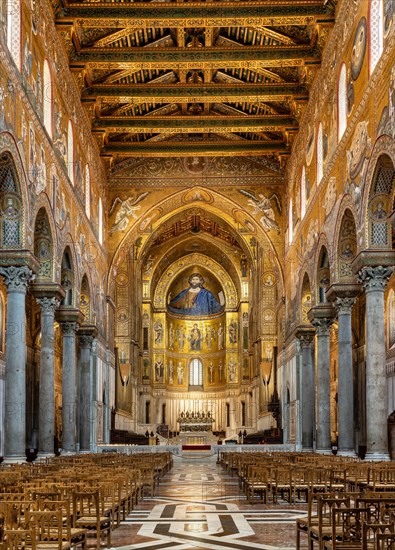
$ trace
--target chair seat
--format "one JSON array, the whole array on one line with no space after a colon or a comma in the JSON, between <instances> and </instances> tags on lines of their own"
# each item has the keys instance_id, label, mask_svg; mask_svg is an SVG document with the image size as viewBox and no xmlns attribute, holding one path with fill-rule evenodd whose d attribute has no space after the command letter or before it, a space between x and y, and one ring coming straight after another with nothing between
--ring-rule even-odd
<instances>
[{"instance_id":1,"label":"chair seat","mask_svg":"<svg viewBox=\"0 0 395 550\"><path fill-rule=\"evenodd\" d=\"M332 533L332 526L328 525L329 526L322 526L321 531L322 536L325 537L331 537ZM317 525L309 528L310 537L311 537L315 539L318 539L319 533L319 526Z\"/></svg>"},{"instance_id":2,"label":"chair seat","mask_svg":"<svg viewBox=\"0 0 395 550\"><path fill-rule=\"evenodd\" d=\"M307 532L309 528L312 524L310 519L306 517L307 518L301 518L296 520L296 525L297 529L303 531Z\"/></svg>"},{"instance_id":3,"label":"chair seat","mask_svg":"<svg viewBox=\"0 0 395 550\"><path fill-rule=\"evenodd\" d=\"M82 526L87 524L92 525L92 524L96 525L98 519L99 519L100 524L104 524L109 522L111 521L109 517L105 516L101 516L98 518L96 516L85 516L81 517L76 520L76 525Z\"/></svg>"},{"instance_id":4,"label":"chair seat","mask_svg":"<svg viewBox=\"0 0 395 550\"><path fill-rule=\"evenodd\" d=\"M69 542L67 541L62 541L60 546L58 542L56 541L39 541L37 542L36 543L36 550L48 550L52 549L57 550L61 547L61 549L64 550L69 550L71 547Z\"/></svg>"},{"instance_id":5,"label":"chair seat","mask_svg":"<svg viewBox=\"0 0 395 550\"><path fill-rule=\"evenodd\" d=\"M80 528L71 528L70 531L71 538L74 542L77 539L82 539L87 536L85 535L87 534L86 529Z\"/></svg>"}]
</instances>

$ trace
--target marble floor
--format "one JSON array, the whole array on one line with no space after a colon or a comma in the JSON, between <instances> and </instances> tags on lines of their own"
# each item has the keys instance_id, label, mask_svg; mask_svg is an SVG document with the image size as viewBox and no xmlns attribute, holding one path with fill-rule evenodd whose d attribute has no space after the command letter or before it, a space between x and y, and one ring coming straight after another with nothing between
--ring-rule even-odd
<instances>
[{"instance_id":1,"label":"marble floor","mask_svg":"<svg viewBox=\"0 0 395 550\"><path fill-rule=\"evenodd\" d=\"M282 500L273 505L270 498L268 504L258 503L252 505L247 502L243 493L239 488L237 477L231 477L216 461L216 456L200 458L175 457L173 469L162 477L153 497L145 497L121 525L112 534L112 547L126 550L133 549L162 550L175 549L179 550L202 549L220 550L231 549L244 550L248 548L253 549L275 550L295 548L295 518L306 515L306 503L290 504Z\"/></svg>"}]
</instances>

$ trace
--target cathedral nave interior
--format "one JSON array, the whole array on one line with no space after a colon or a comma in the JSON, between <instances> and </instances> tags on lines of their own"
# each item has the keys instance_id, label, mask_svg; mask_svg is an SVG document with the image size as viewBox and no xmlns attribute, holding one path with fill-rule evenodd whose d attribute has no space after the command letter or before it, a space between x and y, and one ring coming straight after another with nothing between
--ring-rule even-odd
<instances>
[{"instance_id":1,"label":"cathedral nave interior","mask_svg":"<svg viewBox=\"0 0 395 550\"><path fill-rule=\"evenodd\" d=\"M0 272L2 279L0 291L0 455L11 462L63 453L96 452L112 444L148 442L150 434L162 443L182 444L189 432L209 446L224 440L286 445L288 450L330 453L334 445L342 455L388 460L393 455L395 398L394 357L395 311L394 242L395 134L394 4L392 0L346 1L165 2L92 2L7 0L2 6L0 77Z\"/></svg>"}]
</instances>

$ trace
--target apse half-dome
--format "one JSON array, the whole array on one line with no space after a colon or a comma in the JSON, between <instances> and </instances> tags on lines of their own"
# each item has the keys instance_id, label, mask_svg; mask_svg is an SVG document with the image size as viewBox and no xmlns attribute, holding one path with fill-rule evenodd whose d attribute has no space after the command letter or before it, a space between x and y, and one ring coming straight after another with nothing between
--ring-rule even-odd
<instances>
[{"instance_id":1,"label":"apse half-dome","mask_svg":"<svg viewBox=\"0 0 395 550\"><path fill-rule=\"evenodd\" d=\"M207 270L201 267L196 267L182 272L173 282L169 290L167 298L167 309L168 313L179 316L198 317L216 315L223 313L225 306L225 295L221 283Z\"/></svg>"}]
</instances>

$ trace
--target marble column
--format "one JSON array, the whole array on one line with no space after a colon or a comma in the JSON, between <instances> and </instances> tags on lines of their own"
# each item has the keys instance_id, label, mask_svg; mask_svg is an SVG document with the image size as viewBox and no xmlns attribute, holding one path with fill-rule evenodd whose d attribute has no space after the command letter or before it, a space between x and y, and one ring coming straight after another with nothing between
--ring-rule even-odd
<instances>
[{"instance_id":1,"label":"marble column","mask_svg":"<svg viewBox=\"0 0 395 550\"><path fill-rule=\"evenodd\" d=\"M62 448L64 453L76 453L77 408L76 389L76 333L79 327L78 323L74 322L66 322L60 324L63 336L63 351L62 374Z\"/></svg>"},{"instance_id":2,"label":"marble column","mask_svg":"<svg viewBox=\"0 0 395 550\"><path fill-rule=\"evenodd\" d=\"M334 303L338 313L338 435L338 454L346 456L355 456L354 429L354 398L353 375L352 338L351 313L351 308L355 302L355 298L347 297L337 297Z\"/></svg>"},{"instance_id":3,"label":"marble column","mask_svg":"<svg viewBox=\"0 0 395 550\"><path fill-rule=\"evenodd\" d=\"M365 460L389 460L387 425L388 412L387 407L386 347L384 320L384 291L389 278L393 271L393 267L376 266L378 267L363 267L358 273L358 280L364 285L366 296L366 331L365 335L366 341L366 438L367 450Z\"/></svg>"},{"instance_id":4,"label":"marble column","mask_svg":"<svg viewBox=\"0 0 395 550\"><path fill-rule=\"evenodd\" d=\"M317 366L316 370L317 376L316 385L317 421L316 448L317 452L326 453L331 452L330 410L330 327L333 321L333 316L325 316L323 311L316 315L315 313L310 317L310 312L314 311L314 307L309 313L309 317L312 324L316 330L316 356ZM316 309L326 309L322 306L318 305Z\"/></svg>"},{"instance_id":5,"label":"marble column","mask_svg":"<svg viewBox=\"0 0 395 550\"><path fill-rule=\"evenodd\" d=\"M5 449L4 458L6 462L21 462L26 460L26 380L26 350L25 301L27 288L32 278L32 271L26 266L17 267L11 266L7 267L0 267L0 273L3 277L7 290L6 350L5 389L5 412L4 433Z\"/></svg>"},{"instance_id":6,"label":"marble column","mask_svg":"<svg viewBox=\"0 0 395 550\"><path fill-rule=\"evenodd\" d=\"M299 338L302 354L301 391L301 409L302 431L302 451L313 451L315 409L315 377L312 350L313 352L313 335L309 333L300 335Z\"/></svg>"},{"instance_id":7,"label":"marble column","mask_svg":"<svg viewBox=\"0 0 395 550\"><path fill-rule=\"evenodd\" d=\"M91 414L92 401L91 360L91 351L93 339L93 335L78 335L79 351L78 369L79 375L79 415L80 451L85 452L90 452L91 434L91 427L92 423Z\"/></svg>"},{"instance_id":8,"label":"marble column","mask_svg":"<svg viewBox=\"0 0 395 550\"><path fill-rule=\"evenodd\" d=\"M40 371L39 394L39 456L54 456L55 415L54 373L54 320L55 310L59 307L60 299L53 297L51 298L46 297L37 299L42 311L41 332Z\"/></svg>"}]
</instances>

